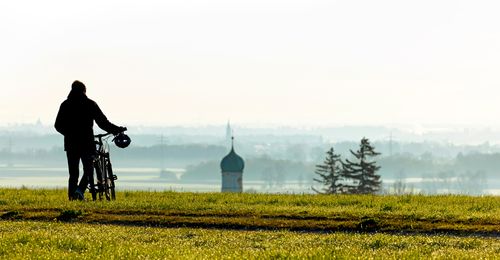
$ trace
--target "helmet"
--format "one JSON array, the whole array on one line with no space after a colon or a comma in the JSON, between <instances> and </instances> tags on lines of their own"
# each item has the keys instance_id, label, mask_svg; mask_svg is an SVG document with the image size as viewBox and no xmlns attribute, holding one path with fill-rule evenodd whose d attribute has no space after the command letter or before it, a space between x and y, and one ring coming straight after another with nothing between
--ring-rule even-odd
<instances>
[{"instance_id":1,"label":"helmet","mask_svg":"<svg viewBox=\"0 0 500 260\"><path fill-rule=\"evenodd\" d=\"M129 146L131 142L131 140L129 136L123 133L119 133L114 137L113 141L115 144L117 146L121 148L125 148Z\"/></svg>"}]
</instances>

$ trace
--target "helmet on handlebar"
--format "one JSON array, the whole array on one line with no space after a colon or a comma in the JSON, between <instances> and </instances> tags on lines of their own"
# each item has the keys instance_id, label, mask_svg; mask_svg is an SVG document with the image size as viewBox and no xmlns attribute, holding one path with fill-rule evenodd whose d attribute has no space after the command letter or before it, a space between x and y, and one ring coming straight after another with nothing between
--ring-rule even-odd
<instances>
[{"instance_id":1,"label":"helmet on handlebar","mask_svg":"<svg viewBox=\"0 0 500 260\"><path fill-rule=\"evenodd\" d=\"M118 133L120 134L117 134L113 140L113 141L115 144L117 146L121 148L125 148L129 146L131 142L131 140L129 136L123 133Z\"/></svg>"}]
</instances>

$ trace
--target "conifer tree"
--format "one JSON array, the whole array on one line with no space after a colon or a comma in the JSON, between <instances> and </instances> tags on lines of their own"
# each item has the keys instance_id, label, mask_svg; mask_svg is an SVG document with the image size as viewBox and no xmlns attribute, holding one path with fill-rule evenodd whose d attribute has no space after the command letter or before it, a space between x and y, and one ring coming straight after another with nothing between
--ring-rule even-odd
<instances>
[{"instance_id":1,"label":"conifer tree","mask_svg":"<svg viewBox=\"0 0 500 260\"><path fill-rule=\"evenodd\" d=\"M339 155L334 153L334 149L332 146L326 153L327 155L323 163L324 164L316 165L315 173L320 176L318 179L314 178L315 181L321 183L325 186L321 192L313 188L316 192L320 193L329 194L336 194L342 192L342 184L340 183L341 177L342 168L341 167L342 163Z\"/></svg>"},{"instance_id":2,"label":"conifer tree","mask_svg":"<svg viewBox=\"0 0 500 260\"><path fill-rule=\"evenodd\" d=\"M380 153L376 152L373 146L372 146L367 138L362 138L359 149L355 152L351 151L351 152L357 160L355 162L348 160L343 165L342 176L346 179L351 179L356 181L352 184L345 184L346 192L350 193L371 194L378 192L381 186L380 175L375 174L381 167L376 165L376 161L372 161L373 157L380 155Z\"/></svg>"}]
</instances>

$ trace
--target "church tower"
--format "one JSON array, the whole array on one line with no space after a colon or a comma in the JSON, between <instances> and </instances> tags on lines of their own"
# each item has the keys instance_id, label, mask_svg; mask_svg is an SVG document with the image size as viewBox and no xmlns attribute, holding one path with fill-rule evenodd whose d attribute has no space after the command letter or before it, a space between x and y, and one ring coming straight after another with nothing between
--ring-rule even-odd
<instances>
[{"instance_id":1,"label":"church tower","mask_svg":"<svg viewBox=\"0 0 500 260\"><path fill-rule=\"evenodd\" d=\"M244 167L244 161L234 150L234 137L232 137L232 143L231 150L228 155L223 158L220 164L221 169L222 173L222 187L221 192L242 192L243 190L242 179L242 175Z\"/></svg>"}]
</instances>

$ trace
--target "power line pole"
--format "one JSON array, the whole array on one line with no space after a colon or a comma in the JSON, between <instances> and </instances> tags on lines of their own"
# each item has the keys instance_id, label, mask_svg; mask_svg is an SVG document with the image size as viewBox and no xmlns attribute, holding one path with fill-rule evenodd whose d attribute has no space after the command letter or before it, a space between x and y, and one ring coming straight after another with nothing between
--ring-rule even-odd
<instances>
[{"instance_id":1,"label":"power line pole","mask_svg":"<svg viewBox=\"0 0 500 260\"><path fill-rule=\"evenodd\" d=\"M160 162L160 172L162 173L164 170L164 136L165 135L161 134L160 139L160 157L161 155Z\"/></svg>"},{"instance_id":2,"label":"power line pole","mask_svg":"<svg viewBox=\"0 0 500 260\"><path fill-rule=\"evenodd\" d=\"M13 147L12 141L12 137L9 136L8 142L7 153L7 167L11 167L13 166L12 159L13 155L12 157L12 145Z\"/></svg>"},{"instance_id":3,"label":"power line pole","mask_svg":"<svg viewBox=\"0 0 500 260\"><path fill-rule=\"evenodd\" d=\"M393 135L391 130L390 135L389 149L389 153L392 158L393 152Z\"/></svg>"}]
</instances>

